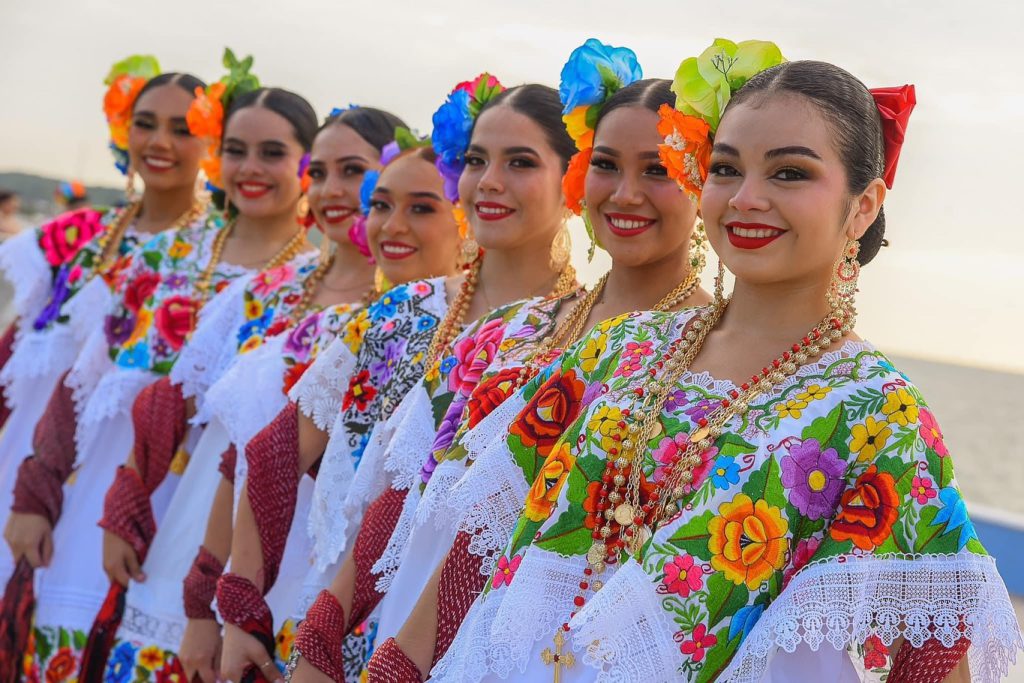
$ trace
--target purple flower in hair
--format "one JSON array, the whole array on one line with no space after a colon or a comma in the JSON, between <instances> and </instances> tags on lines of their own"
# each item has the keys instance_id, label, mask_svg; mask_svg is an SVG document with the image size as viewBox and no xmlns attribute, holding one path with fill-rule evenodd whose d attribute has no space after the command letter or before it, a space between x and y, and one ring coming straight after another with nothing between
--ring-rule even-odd
<instances>
[{"instance_id":1,"label":"purple flower in hair","mask_svg":"<svg viewBox=\"0 0 1024 683\"><path fill-rule=\"evenodd\" d=\"M310 155L307 151L301 158L299 163L298 172L298 177L301 178L304 176L310 165Z\"/></svg>"},{"instance_id":2,"label":"purple flower in hair","mask_svg":"<svg viewBox=\"0 0 1024 683\"><path fill-rule=\"evenodd\" d=\"M401 149L397 141L391 141L382 148L380 161L382 166L386 166L392 161L401 153Z\"/></svg>"}]
</instances>

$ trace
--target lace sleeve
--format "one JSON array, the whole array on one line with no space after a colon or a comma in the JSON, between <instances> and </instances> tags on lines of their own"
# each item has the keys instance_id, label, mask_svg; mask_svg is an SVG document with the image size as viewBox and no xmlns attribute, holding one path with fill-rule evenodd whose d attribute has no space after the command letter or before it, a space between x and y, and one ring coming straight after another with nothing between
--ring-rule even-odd
<instances>
[{"instance_id":1,"label":"lace sleeve","mask_svg":"<svg viewBox=\"0 0 1024 683\"><path fill-rule=\"evenodd\" d=\"M39 231L35 229L25 229L15 236L5 241L0 246L0 269L14 289L12 303L17 316L26 321L34 320L47 303L53 279L53 274L39 245Z\"/></svg>"},{"instance_id":2,"label":"lace sleeve","mask_svg":"<svg viewBox=\"0 0 1024 683\"><path fill-rule=\"evenodd\" d=\"M298 405L300 412L313 420L320 430L330 432L333 427L335 418L340 414L344 392L350 375L355 366L356 359L345 342L339 338L320 353L289 393L289 398Z\"/></svg>"},{"instance_id":3,"label":"lace sleeve","mask_svg":"<svg viewBox=\"0 0 1024 683\"><path fill-rule=\"evenodd\" d=\"M218 294L201 310L196 330L183 348L170 374L171 382L182 385L184 397L196 397L200 404L206 391L237 357L237 333L245 320L243 297L252 276L237 278L223 291Z\"/></svg>"}]
</instances>

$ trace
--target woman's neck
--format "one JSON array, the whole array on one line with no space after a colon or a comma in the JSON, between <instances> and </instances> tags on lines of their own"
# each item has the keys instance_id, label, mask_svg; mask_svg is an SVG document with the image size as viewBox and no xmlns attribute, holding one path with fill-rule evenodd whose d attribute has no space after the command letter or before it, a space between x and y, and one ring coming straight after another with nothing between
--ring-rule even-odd
<instances>
[{"instance_id":1,"label":"woman's neck","mask_svg":"<svg viewBox=\"0 0 1024 683\"><path fill-rule=\"evenodd\" d=\"M629 266L614 262L609 272L604 291L600 299L602 308L606 309L604 318L631 311L652 309L670 292L686 279L691 269L688 251L685 246L657 261L636 266Z\"/></svg>"},{"instance_id":2,"label":"woman's neck","mask_svg":"<svg viewBox=\"0 0 1024 683\"><path fill-rule=\"evenodd\" d=\"M759 284L741 280L736 281L730 303L718 326L719 330L738 337L748 339L760 346L768 345L773 351L776 347L784 348L802 337L828 314L829 306L826 300L827 282L823 283L818 279L810 279L803 282L791 282Z\"/></svg>"},{"instance_id":3,"label":"woman's neck","mask_svg":"<svg viewBox=\"0 0 1024 683\"><path fill-rule=\"evenodd\" d=\"M475 319L499 307L512 302L536 296L541 296L550 294L560 274L551 267L549 251L516 249L514 250L494 250L486 251L480 269L476 291L467 316L467 320Z\"/></svg>"},{"instance_id":4,"label":"woman's neck","mask_svg":"<svg viewBox=\"0 0 1024 683\"><path fill-rule=\"evenodd\" d=\"M226 241L222 258L224 262L249 268L260 268L281 251L302 228L297 224L293 214L287 214L256 217L239 214L235 220L231 233ZM308 239L304 239L305 244L300 250L309 249Z\"/></svg>"},{"instance_id":5,"label":"woman's neck","mask_svg":"<svg viewBox=\"0 0 1024 683\"><path fill-rule=\"evenodd\" d=\"M141 209L136 220L136 231L153 234L166 229L185 214L191 208L195 201L194 189L190 185L166 190L154 190L147 187L143 192Z\"/></svg>"}]
</instances>

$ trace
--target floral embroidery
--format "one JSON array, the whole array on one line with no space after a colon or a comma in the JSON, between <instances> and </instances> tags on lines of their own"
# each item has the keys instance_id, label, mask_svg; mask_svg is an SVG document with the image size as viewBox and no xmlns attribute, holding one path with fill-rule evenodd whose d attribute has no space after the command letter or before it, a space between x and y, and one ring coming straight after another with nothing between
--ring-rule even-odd
<instances>
[{"instance_id":1,"label":"floral embroidery","mask_svg":"<svg viewBox=\"0 0 1024 683\"><path fill-rule=\"evenodd\" d=\"M689 596L691 592L702 589L704 569L699 565L695 564L693 557L687 554L675 556L665 567L665 573L663 584L666 591L670 593L675 593L685 597Z\"/></svg>"},{"instance_id":2,"label":"floral embroidery","mask_svg":"<svg viewBox=\"0 0 1024 683\"><path fill-rule=\"evenodd\" d=\"M732 500L719 506L719 515L713 518L708 526L709 536L708 548L712 554L711 564L717 570L722 571L727 579L737 584L745 583L748 589L753 590L783 566L788 548L787 532L789 524L783 517L780 509L769 505L765 500L753 501L748 495L740 493Z\"/></svg>"},{"instance_id":3,"label":"floral embroidery","mask_svg":"<svg viewBox=\"0 0 1024 683\"><path fill-rule=\"evenodd\" d=\"M515 556L510 560L502 556L498 561L494 575L492 579L492 587L496 589L503 585L511 585L514 576L522 560L522 556Z\"/></svg>"},{"instance_id":4,"label":"floral embroidery","mask_svg":"<svg viewBox=\"0 0 1024 683\"><path fill-rule=\"evenodd\" d=\"M851 540L859 549L870 550L880 545L887 539L898 516L899 499L896 492L894 479L889 472L879 472L877 465L871 465L857 480L854 486L843 493L840 502L842 507L831 528L831 536L835 541Z\"/></svg>"},{"instance_id":5,"label":"floral embroidery","mask_svg":"<svg viewBox=\"0 0 1024 683\"><path fill-rule=\"evenodd\" d=\"M903 427L918 421L919 409L916 400L906 388L900 388L885 395L886 402L882 409L882 413L887 416L889 422L898 424Z\"/></svg>"},{"instance_id":6,"label":"floral embroidery","mask_svg":"<svg viewBox=\"0 0 1024 683\"><path fill-rule=\"evenodd\" d=\"M852 425L851 432L852 438L849 446L852 451L859 454L858 460L862 462L868 462L874 459L875 455L884 447L893 433L887 422L878 420L872 416L868 416L863 424Z\"/></svg>"}]
</instances>

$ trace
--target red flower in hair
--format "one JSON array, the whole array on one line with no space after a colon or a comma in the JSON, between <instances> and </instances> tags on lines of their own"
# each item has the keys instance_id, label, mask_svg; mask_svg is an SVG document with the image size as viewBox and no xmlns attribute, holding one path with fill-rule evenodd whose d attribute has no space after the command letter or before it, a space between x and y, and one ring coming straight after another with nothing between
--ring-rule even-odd
<instances>
[{"instance_id":1,"label":"red flower in hair","mask_svg":"<svg viewBox=\"0 0 1024 683\"><path fill-rule=\"evenodd\" d=\"M905 139L905 132L910 115L916 104L916 91L912 84L898 87L878 88L870 90L878 108L881 117L885 150L885 168L883 179L887 187L891 190L901 149Z\"/></svg>"}]
</instances>

